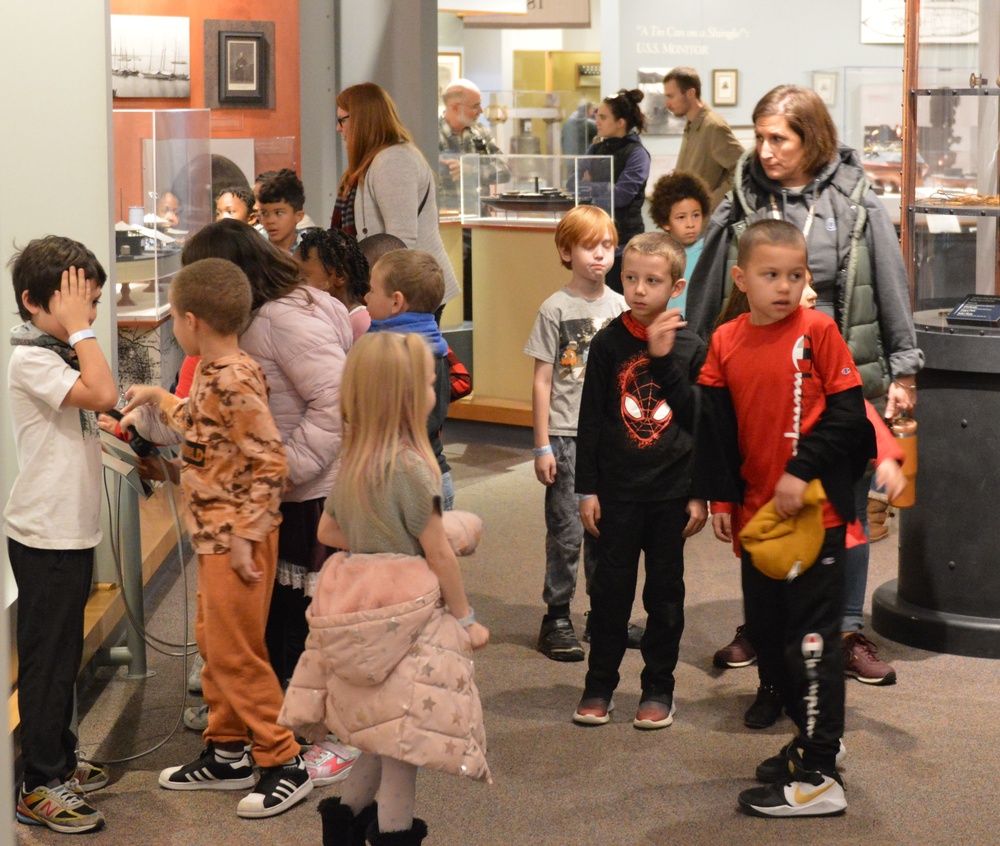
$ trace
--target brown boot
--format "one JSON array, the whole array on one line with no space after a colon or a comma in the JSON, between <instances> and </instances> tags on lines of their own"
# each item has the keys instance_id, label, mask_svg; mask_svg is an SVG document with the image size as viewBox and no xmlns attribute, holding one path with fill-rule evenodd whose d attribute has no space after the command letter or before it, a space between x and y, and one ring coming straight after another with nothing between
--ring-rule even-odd
<instances>
[{"instance_id":1,"label":"brown boot","mask_svg":"<svg viewBox=\"0 0 1000 846\"><path fill-rule=\"evenodd\" d=\"M871 493L868 499L867 511L870 543L874 543L885 538L889 532L889 527L887 523L888 511L888 504L883 495Z\"/></svg>"}]
</instances>

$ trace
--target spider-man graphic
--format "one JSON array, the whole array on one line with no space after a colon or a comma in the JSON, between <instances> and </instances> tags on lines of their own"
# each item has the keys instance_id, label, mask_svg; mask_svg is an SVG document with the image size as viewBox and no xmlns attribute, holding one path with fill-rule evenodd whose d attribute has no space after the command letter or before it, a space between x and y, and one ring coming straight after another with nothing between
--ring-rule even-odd
<instances>
[{"instance_id":1,"label":"spider-man graphic","mask_svg":"<svg viewBox=\"0 0 1000 846\"><path fill-rule=\"evenodd\" d=\"M641 449L647 448L655 444L660 435L670 424L672 417L672 411L666 401L657 397L658 387L650 374L648 366L649 360L646 353L640 353L625 363L619 373L618 384L621 397L621 414L630 438Z\"/></svg>"}]
</instances>

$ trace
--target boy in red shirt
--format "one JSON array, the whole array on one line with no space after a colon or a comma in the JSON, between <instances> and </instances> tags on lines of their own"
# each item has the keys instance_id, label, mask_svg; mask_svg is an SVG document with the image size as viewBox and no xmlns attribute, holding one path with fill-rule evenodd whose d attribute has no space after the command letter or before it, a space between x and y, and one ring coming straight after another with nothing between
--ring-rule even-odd
<instances>
[{"instance_id":1,"label":"boy in red shirt","mask_svg":"<svg viewBox=\"0 0 1000 846\"><path fill-rule=\"evenodd\" d=\"M787 774L770 786L742 791L739 806L750 815L774 817L833 816L846 810L845 786L834 765L844 727L844 684L840 630L844 588L842 567L846 525L855 518L852 486L875 453L874 435L864 409L860 376L833 319L799 305L808 276L805 239L795 226L784 221L765 220L748 227L740 240L737 265L732 272L735 285L747 295L751 311L717 328L699 379L698 427L693 468L692 495L733 503L732 530L736 534L763 505L772 499L781 518L799 513L808 481L819 477L828 497L823 513L824 541L816 562L793 580L775 580L758 571L744 550L741 564L747 631L762 661L778 668L780 693L796 728L796 737L780 753L787 761ZM662 392L684 426L693 426L695 403L678 367L674 378L663 379ZM684 323L672 310L648 328L650 356L671 358L675 330ZM768 759L760 772L773 771L774 760Z\"/></svg>"}]
</instances>

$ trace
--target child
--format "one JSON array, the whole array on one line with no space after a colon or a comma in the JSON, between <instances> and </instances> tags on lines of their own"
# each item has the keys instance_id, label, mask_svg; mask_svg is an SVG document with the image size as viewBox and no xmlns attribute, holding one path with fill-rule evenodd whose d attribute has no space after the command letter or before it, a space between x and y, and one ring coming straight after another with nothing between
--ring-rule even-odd
<instances>
[{"instance_id":1,"label":"child","mask_svg":"<svg viewBox=\"0 0 1000 846\"><path fill-rule=\"evenodd\" d=\"M349 313L354 341L359 338L369 330L371 319L365 305L365 298L369 290L369 264L355 239L341 230L324 230L316 228L304 231L294 255L300 265L307 284L327 292L344 304Z\"/></svg>"},{"instance_id":2,"label":"child","mask_svg":"<svg viewBox=\"0 0 1000 846\"><path fill-rule=\"evenodd\" d=\"M235 186L224 188L217 196L215 205L216 213L216 221L225 218L233 218L252 225L256 224L256 216L255 209L256 199L252 192L242 187Z\"/></svg>"},{"instance_id":3,"label":"child","mask_svg":"<svg viewBox=\"0 0 1000 846\"><path fill-rule=\"evenodd\" d=\"M222 220L200 229L185 247L182 257L184 265L206 258L226 258L246 272L253 296L253 318L240 337L240 346L262 367L270 389L268 404L284 444L289 468L289 481L282 493L277 572L264 631L268 657L281 685L286 685L304 648L309 629L305 616L321 566L332 551L319 543L316 534L322 510L335 476L341 445L339 394L345 358L353 339L345 305L302 284L300 265L288 254L275 248L238 220ZM349 751L331 741L315 745L303 755L307 769L316 786L345 775L352 759ZM185 713L185 725L205 731L208 710L202 705Z\"/></svg>"},{"instance_id":4,"label":"child","mask_svg":"<svg viewBox=\"0 0 1000 846\"><path fill-rule=\"evenodd\" d=\"M716 329L699 382L698 442L693 470L693 491L734 505L730 532L736 535L761 506L772 499L780 518L799 513L808 481L819 477L828 498L824 506L825 537L816 562L791 581L773 579L758 571L744 550L741 567L747 632L762 666L776 668L780 693L797 730L795 739L757 770L762 779L785 773L770 786L741 792L739 806L750 815L781 817L837 815L846 809L844 786L835 766L844 726L844 684L840 632L844 588L842 571L846 524L854 518L853 484L874 454L874 435L865 415L859 374L833 319L799 306L808 273L805 238L792 223L768 219L749 226L740 239L733 283L747 295L750 311ZM660 319L650 332L650 353L670 363L674 326L684 325L675 311ZM694 424L692 392L680 377L667 380L664 396L686 427Z\"/></svg>"},{"instance_id":5,"label":"child","mask_svg":"<svg viewBox=\"0 0 1000 846\"><path fill-rule=\"evenodd\" d=\"M428 833L424 822L413 817L417 769L422 766L489 780L481 711L470 651L486 646L490 632L475 620L442 520L440 473L423 424L435 403L435 360L418 334L366 334L351 351L345 368L342 403L345 438L342 464L319 527L322 543L352 551L332 557L324 567L314 603L310 608L311 644L295 671L280 720L308 736L332 731L363 750L342 787L341 798L322 801L323 843L417 846Z\"/></svg>"},{"instance_id":6,"label":"child","mask_svg":"<svg viewBox=\"0 0 1000 846\"><path fill-rule=\"evenodd\" d=\"M546 566L542 600L547 604L536 648L552 661L582 661L585 657L570 620L570 604L575 591L581 547L583 543L585 580L589 590L595 564L594 541L586 535L580 522L574 480L577 449L577 424L590 344L597 332L625 310L625 298L605 285L605 277L614 261L618 233L610 216L597 206L579 206L569 211L556 227L555 242L563 266L573 271L569 284L543 301L523 352L535 359L532 395L535 476L545 486Z\"/></svg>"},{"instance_id":7,"label":"child","mask_svg":"<svg viewBox=\"0 0 1000 846\"><path fill-rule=\"evenodd\" d=\"M257 210L258 218L272 244L278 248L290 252L297 246L298 240L297 226L304 216L303 206L305 201L304 188L302 182L293 170L285 168L263 182L257 194Z\"/></svg>"},{"instance_id":8,"label":"child","mask_svg":"<svg viewBox=\"0 0 1000 846\"><path fill-rule=\"evenodd\" d=\"M182 476L191 544L198 555L198 602L195 637L205 664L202 674L203 695L209 708L205 751L191 764L166 768L159 775L159 786L173 790L236 790L255 787L237 806L237 816L251 818L269 817L287 810L306 796L313 786L293 734L275 723L282 701L281 687L268 660L264 632L275 577L281 493L289 471L279 432L268 408L268 389L261 367L239 348L239 331L245 326L251 312L252 292L246 274L228 260L209 258L185 265L170 284L169 295L175 336L187 355L201 356L188 399L182 400L158 387L132 386L122 425L127 427L132 409L147 403L158 403L164 421L184 436ZM262 772L256 784L247 747L252 743L252 757Z\"/></svg>"},{"instance_id":9,"label":"child","mask_svg":"<svg viewBox=\"0 0 1000 846\"><path fill-rule=\"evenodd\" d=\"M875 408L865 399L866 415L875 432L877 447L875 463L875 476L877 484L891 497L897 496L904 488L906 481L900 466L903 459L903 453L889 429L879 418ZM778 680L782 674L781 666L774 668L769 667L758 663L759 685L755 700L744 714L744 725L755 729L771 727L780 717L784 707ZM727 503L712 503L713 531L718 539L733 544L737 557L742 554L738 536L733 536L731 521L732 505ZM845 545L847 549L869 542L858 519L847 525ZM749 310L746 293L734 289L727 310L731 319ZM817 294L811 283L811 275L807 274L807 278L800 303L803 309L814 309L817 299ZM849 651L845 649L845 673L851 676L851 669L847 664ZM745 636L745 625L737 628L737 639ZM844 631L841 636L846 643L852 632ZM746 639L746 646L756 655L750 642Z\"/></svg>"},{"instance_id":10,"label":"child","mask_svg":"<svg viewBox=\"0 0 1000 846\"><path fill-rule=\"evenodd\" d=\"M449 366L447 358L448 346L437 325L435 314L444 295L444 277L440 266L431 254L419 250L396 250L386 254L375 263L371 270L370 290L366 297L367 308L372 320L369 332L415 332L421 335L430 346L434 359L436 379L435 388L437 399L428 416L427 429L431 445L441 471L444 494L443 507L447 512L453 508L455 492L450 467L444 454L441 432L450 404Z\"/></svg>"},{"instance_id":11,"label":"child","mask_svg":"<svg viewBox=\"0 0 1000 846\"><path fill-rule=\"evenodd\" d=\"M77 739L72 729L75 681L82 661L84 612L91 589L95 547L101 539L100 521L102 468L101 447L94 412L115 407L118 387L91 328L107 274L92 252L81 243L62 237L51 236L31 241L10 263L16 301L23 323L12 330L8 388L19 470L3 515L9 559L18 590L17 624L18 694L24 781L18 793L16 816L20 823L46 826L61 833L79 833L101 828L105 818L81 795L107 785L106 770L77 757Z\"/></svg>"},{"instance_id":12,"label":"child","mask_svg":"<svg viewBox=\"0 0 1000 846\"><path fill-rule=\"evenodd\" d=\"M613 694L620 680L619 667L626 648L628 619L635 596L639 553L644 552L646 576L642 600L649 619L639 647L645 664L641 677L642 695L633 725L639 729L659 729L671 725L674 711L674 674L684 622L683 550L685 539L700 531L706 521L706 503L688 497L691 436L674 423L670 408L656 398L663 374L647 353L647 329L683 288L684 253L671 237L661 232L638 235L624 248L622 278L628 310L615 319L592 340L580 409L575 491L582 497L578 508L584 528L597 539L597 562L590 589L591 648L584 692L572 720L585 725L601 725L609 722ZM704 344L692 331L677 334L679 370L693 382L704 358Z\"/></svg>"},{"instance_id":13,"label":"child","mask_svg":"<svg viewBox=\"0 0 1000 846\"><path fill-rule=\"evenodd\" d=\"M650 204L650 215L656 225L673 236L684 249L686 256L685 278L690 279L701 253L704 240L702 234L704 225L708 218L711 204L708 186L701 177L691 172L675 171L660 178L655 185ZM687 291L686 287L672 306L680 309L683 316L685 310Z\"/></svg>"}]
</instances>

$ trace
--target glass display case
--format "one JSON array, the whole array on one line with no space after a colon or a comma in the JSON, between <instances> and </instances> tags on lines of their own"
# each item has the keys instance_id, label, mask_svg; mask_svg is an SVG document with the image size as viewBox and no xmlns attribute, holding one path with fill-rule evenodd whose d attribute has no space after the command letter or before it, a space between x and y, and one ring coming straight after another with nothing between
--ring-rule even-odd
<instances>
[{"instance_id":1,"label":"glass display case","mask_svg":"<svg viewBox=\"0 0 1000 846\"><path fill-rule=\"evenodd\" d=\"M459 177L458 186L460 215L463 222L555 222L576 205L595 204L614 216L613 161L612 156L561 156L527 155L496 156L464 155L459 158Z\"/></svg>"},{"instance_id":2,"label":"glass display case","mask_svg":"<svg viewBox=\"0 0 1000 846\"><path fill-rule=\"evenodd\" d=\"M997 230L1000 206L996 155L1000 138L1000 85L994 72L980 72L978 44L964 45L963 56L956 57L957 47L951 44L951 59L959 58L951 68L923 64L938 55L943 45L919 43L919 59L909 75L905 104L909 143L904 151L904 252L910 267L915 313L947 311L970 295L1000 295L1000 273L997 262Z\"/></svg>"},{"instance_id":3,"label":"glass display case","mask_svg":"<svg viewBox=\"0 0 1000 846\"><path fill-rule=\"evenodd\" d=\"M113 114L114 146L114 199L115 263L114 274L119 332L119 382L123 388L135 382L170 385L183 358L169 325L168 284L179 268L181 248L188 236L213 220L212 159L210 148L210 111L206 109L178 110L115 110Z\"/></svg>"},{"instance_id":4,"label":"glass display case","mask_svg":"<svg viewBox=\"0 0 1000 846\"><path fill-rule=\"evenodd\" d=\"M572 155L585 153L588 145L577 143L577 133L572 132L580 98L578 92L564 91L512 91L482 92L483 121L487 123L493 137L501 151L506 154ZM570 124L568 133L563 131L568 120Z\"/></svg>"}]
</instances>

